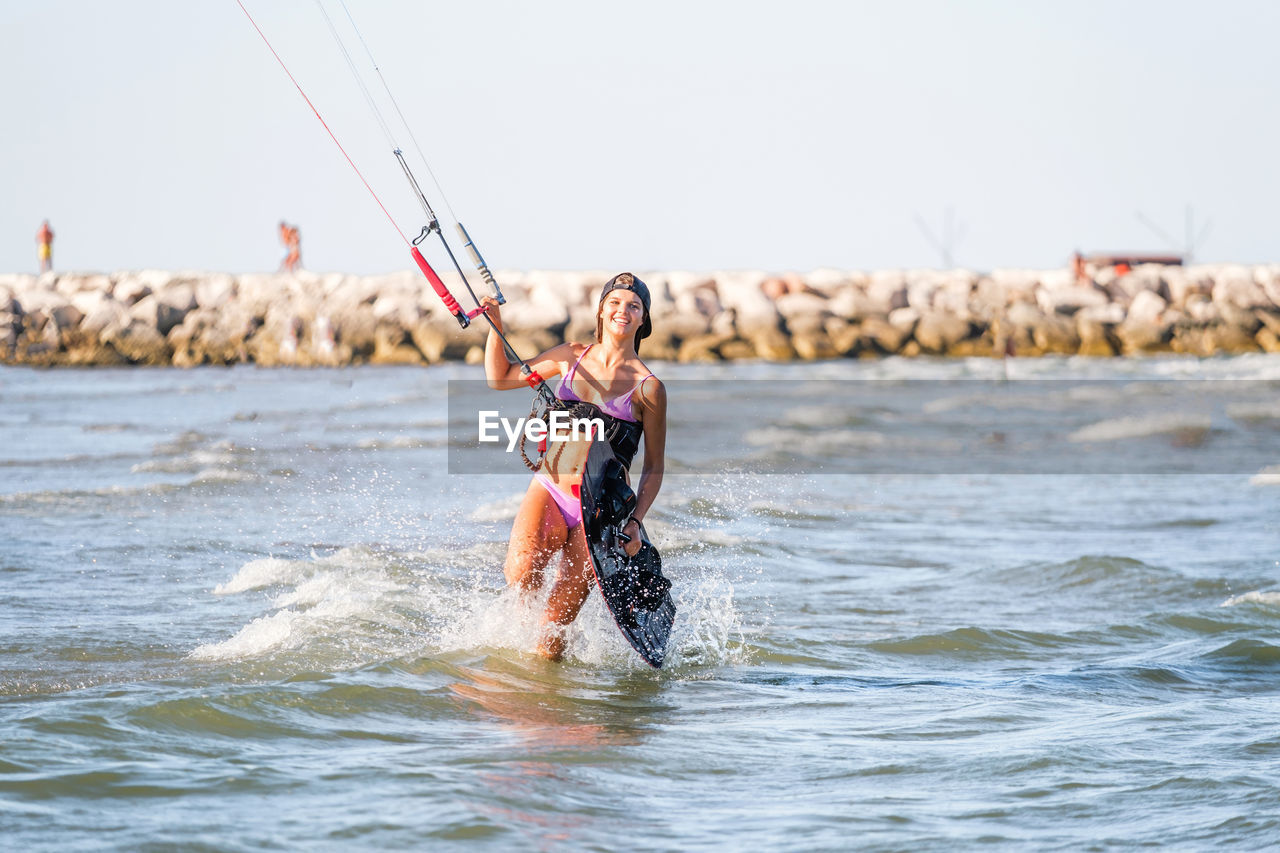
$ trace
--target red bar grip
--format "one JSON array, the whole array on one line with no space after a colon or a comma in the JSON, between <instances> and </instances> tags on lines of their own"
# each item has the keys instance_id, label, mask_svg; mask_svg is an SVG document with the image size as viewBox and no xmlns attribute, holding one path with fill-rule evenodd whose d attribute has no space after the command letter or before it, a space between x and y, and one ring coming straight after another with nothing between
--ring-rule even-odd
<instances>
[{"instance_id":1,"label":"red bar grip","mask_svg":"<svg viewBox=\"0 0 1280 853\"><path fill-rule=\"evenodd\" d=\"M544 379L534 370L530 369L529 373L525 378L526 383L532 388L537 389L540 384L544 382Z\"/></svg>"},{"instance_id":2,"label":"red bar grip","mask_svg":"<svg viewBox=\"0 0 1280 853\"><path fill-rule=\"evenodd\" d=\"M411 247L411 254L420 269L426 277L434 290L444 303L447 309L457 317L464 327L468 324L464 321L466 314L448 290L440 278L421 253L417 247Z\"/></svg>"}]
</instances>

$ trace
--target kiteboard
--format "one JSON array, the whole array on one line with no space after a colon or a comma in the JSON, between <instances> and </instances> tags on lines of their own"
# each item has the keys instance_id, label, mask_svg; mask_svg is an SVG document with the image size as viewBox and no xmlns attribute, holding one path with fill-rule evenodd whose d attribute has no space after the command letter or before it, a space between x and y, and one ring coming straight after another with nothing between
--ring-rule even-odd
<instances>
[{"instance_id":1,"label":"kiteboard","mask_svg":"<svg viewBox=\"0 0 1280 853\"><path fill-rule=\"evenodd\" d=\"M676 609L670 594L671 583L662 573L660 553L650 542L641 524L642 549L630 558L623 549L625 542L622 531L635 507L636 497L626 480L625 470L607 441L593 441L588 453L580 491L584 530L598 587L605 603L624 637L649 665L659 669L663 665Z\"/></svg>"}]
</instances>

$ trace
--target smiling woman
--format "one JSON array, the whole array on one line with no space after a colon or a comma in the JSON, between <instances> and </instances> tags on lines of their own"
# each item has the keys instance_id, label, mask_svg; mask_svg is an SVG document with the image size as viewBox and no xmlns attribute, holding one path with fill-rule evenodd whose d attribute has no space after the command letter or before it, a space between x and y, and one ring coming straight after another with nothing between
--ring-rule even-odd
<instances>
[{"instance_id":1,"label":"smiling woman","mask_svg":"<svg viewBox=\"0 0 1280 853\"><path fill-rule=\"evenodd\" d=\"M588 404L612 424L608 440L625 473L644 438L645 454L633 511L619 531L626 539L623 550L632 558L642 549L641 522L660 489L663 475L666 425L666 393L663 385L638 357L640 342L652 332L648 286L631 273L620 273L604 285L598 306L596 342L588 345L570 342L548 349L530 362L534 371L544 377L562 376L556 395L560 401ZM541 589L546 581L545 570L554 554L561 553L560 566L550 586L538 652L555 660L564 654L563 628L576 618L591 589L593 566L583 523L581 487L591 442L572 437L548 446L515 518L504 567L507 583L529 592ZM519 366L507 360L499 335L503 325L496 299L482 300L494 325L486 343L485 370L490 386L499 389L524 388Z\"/></svg>"}]
</instances>

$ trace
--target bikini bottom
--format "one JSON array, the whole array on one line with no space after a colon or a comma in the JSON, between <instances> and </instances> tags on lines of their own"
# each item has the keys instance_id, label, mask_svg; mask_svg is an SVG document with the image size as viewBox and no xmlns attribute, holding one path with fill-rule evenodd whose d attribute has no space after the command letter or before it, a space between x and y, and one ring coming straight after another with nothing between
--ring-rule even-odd
<instances>
[{"instance_id":1,"label":"bikini bottom","mask_svg":"<svg viewBox=\"0 0 1280 853\"><path fill-rule=\"evenodd\" d=\"M535 472L534 479L541 484L551 496L556 503L564 519L567 529L573 529L582 523L580 498L578 497L580 486L576 483L572 486L573 496L567 494L557 487L553 480L543 472Z\"/></svg>"}]
</instances>

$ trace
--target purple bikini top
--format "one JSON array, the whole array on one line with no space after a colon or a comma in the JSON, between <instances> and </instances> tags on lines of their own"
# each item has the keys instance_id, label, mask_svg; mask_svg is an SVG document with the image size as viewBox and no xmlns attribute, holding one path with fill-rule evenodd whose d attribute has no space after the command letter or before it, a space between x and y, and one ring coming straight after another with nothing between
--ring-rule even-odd
<instances>
[{"instance_id":1,"label":"purple bikini top","mask_svg":"<svg viewBox=\"0 0 1280 853\"><path fill-rule=\"evenodd\" d=\"M631 398L634 393L646 379L654 375L650 373L641 379L639 383L626 393L612 399L599 404L600 409L606 414L619 419L635 423L631 408ZM589 402L584 400L573 391L571 383L576 375L576 370L582 359L593 345L589 345L575 362L567 374L563 376L555 394L559 400L575 402Z\"/></svg>"}]
</instances>

